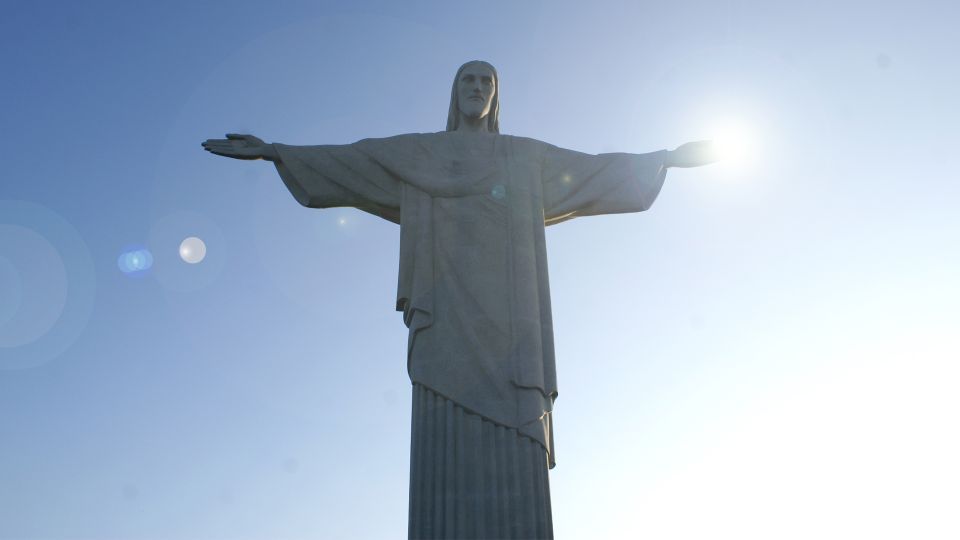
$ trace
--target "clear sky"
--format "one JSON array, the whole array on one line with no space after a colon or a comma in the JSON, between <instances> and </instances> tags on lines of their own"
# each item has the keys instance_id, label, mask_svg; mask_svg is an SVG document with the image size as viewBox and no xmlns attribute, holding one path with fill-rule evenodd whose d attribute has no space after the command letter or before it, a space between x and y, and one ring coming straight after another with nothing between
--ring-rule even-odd
<instances>
[{"instance_id":1,"label":"clear sky","mask_svg":"<svg viewBox=\"0 0 960 540\"><path fill-rule=\"evenodd\" d=\"M647 213L577 219L547 230L560 394L555 411L557 461L551 476L556 538L743 539L958 538L960 370L960 230L958 166L960 11L955 2L747 2L250 2L7 2L0 18L0 140L4 158L0 183L0 539L385 539L406 537L410 386L405 370L405 328L394 310L399 232L397 226L352 209L308 210L295 203L269 163L228 160L202 152L200 141L238 131L289 144L349 143L361 138L443 130L453 73L466 59L488 59L501 73L501 130L586 152L649 152L739 129L749 143L747 159L670 173L657 202ZM206 242L206 259L189 265L178 256L179 242L192 235ZM144 249L154 258L148 271L123 273L117 258Z\"/></svg>"}]
</instances>

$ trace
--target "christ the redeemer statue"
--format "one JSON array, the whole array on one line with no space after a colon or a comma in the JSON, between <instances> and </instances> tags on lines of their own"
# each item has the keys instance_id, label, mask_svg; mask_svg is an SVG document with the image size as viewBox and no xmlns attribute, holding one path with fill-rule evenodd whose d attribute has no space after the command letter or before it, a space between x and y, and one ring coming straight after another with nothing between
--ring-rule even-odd
<instances>
[{"instance_id":1,"label":"christ the redeemer statue","mask_svg":"<svg viewBox=\"0 0 960 540\"><path fill-rule=\"evenodd\" d=\"M228 134L226 139L208 139L202 146L214 154L241 159L271 160L297 202L310 208L354 207L401 225L399 279L396 306L409 330L407 368L413 387L409 538L549 538L553 537L548 472L555 464L551 415L557 389L544 227L580 216L644 211L650 207L660 190L668 167L692 167L712 162L709 142L688 143L674 150L640 154L615 153L591 155L563 149L532 139L499 134L498 74L490 63L475 61L462 65L454 79L446 131L363 140L347 145L296 146L269 144L251 135Z\"/></svg>"}]
</instances>

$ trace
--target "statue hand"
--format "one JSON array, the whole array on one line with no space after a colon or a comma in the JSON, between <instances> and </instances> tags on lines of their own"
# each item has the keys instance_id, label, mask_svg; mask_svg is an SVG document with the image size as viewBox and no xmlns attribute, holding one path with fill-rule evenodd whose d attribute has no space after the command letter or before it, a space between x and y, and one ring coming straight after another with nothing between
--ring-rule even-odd
<instances>
[{"instance_id":1,"label":"statue hand","mask_svg":"<svg viewBox=\"0 0 960 540\"><path fill-rule=\"evenodd\" d=\"M202 143L204 149L214 154L239 159L249 160L262 159L272 159L274 155L272 146L255 136L247 134L226 134L227 139L209 139Z\"/></svg>"},{"instance_id":2,"label":"statue hand","mask_svg":"<svg viewBox=\"0 0 960 540\"><path fill-rule=\"evenodd\" d=\"M703 166L719 160L719 152L716 144L712 141L708 140L685 143L669 153L666 165L668 167L679 167L683 168Z\"/></svg>"}]
</instances>

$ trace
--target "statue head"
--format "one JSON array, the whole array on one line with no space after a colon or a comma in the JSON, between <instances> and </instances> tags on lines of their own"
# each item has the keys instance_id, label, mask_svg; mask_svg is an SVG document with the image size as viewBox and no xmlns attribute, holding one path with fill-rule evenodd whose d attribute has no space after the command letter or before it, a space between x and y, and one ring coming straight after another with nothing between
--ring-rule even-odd
<instances>
[{"instance_id":1,"label":"statue head","mask_svg":"<svg viewBox=\"0 0 960 540\"><path fill-rule=\"evenodd\" d=\"M462 117L477 119L485 119L487 130L493 133L499 133L499 91L498 76L495 68L490 64L484 61L474 60L464 64L458 69L453 83L446 131L454 131L458 129Z\"/></svg>"}]
</instances>

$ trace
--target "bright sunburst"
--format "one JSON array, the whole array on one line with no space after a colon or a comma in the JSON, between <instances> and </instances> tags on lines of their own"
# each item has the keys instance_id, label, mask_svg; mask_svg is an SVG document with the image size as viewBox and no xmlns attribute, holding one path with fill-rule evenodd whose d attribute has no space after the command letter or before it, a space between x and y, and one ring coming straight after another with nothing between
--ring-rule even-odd
<instances>
[{"instance_id":1,"label":"bright sunburst","mask_svg":"<svg viewBox=\"0 0 960 540\"><path fill-rule=\"evenodd\" d=\"M724 119L716 123L709 131L712 135L721 160L729 164L740 166L755 160L758 149L758 145L755 135L746 123L737 119Z\"/></svg>"}]
</instances>

